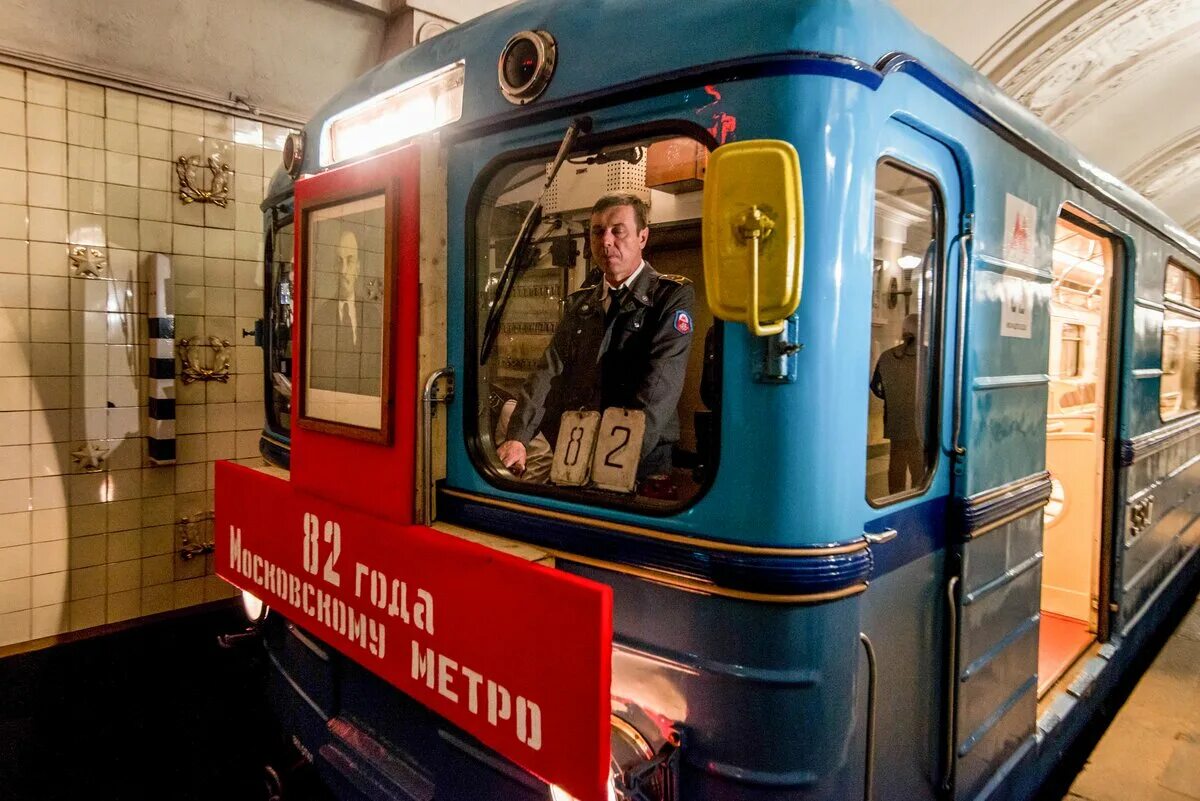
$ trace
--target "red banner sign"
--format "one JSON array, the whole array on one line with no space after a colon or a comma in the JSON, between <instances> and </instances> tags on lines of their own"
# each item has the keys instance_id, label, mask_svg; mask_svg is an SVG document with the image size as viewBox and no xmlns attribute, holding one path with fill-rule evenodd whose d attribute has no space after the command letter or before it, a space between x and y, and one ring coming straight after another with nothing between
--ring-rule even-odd
<instances>
[{"instance_id":1,"label":"red banner sign","mask_svg":"<svg viewBox=\"0 0 1200 801\"><path fill-rule=\"evenodd\" d=\"M222 461L216 465L216 555L218 576L262 598L269 606L531 772L585 801L605 801L608 774L612 620L612 595L607 587L420 526L400 526L297 491L288 481Z\"/></svg>"}]
</instances>

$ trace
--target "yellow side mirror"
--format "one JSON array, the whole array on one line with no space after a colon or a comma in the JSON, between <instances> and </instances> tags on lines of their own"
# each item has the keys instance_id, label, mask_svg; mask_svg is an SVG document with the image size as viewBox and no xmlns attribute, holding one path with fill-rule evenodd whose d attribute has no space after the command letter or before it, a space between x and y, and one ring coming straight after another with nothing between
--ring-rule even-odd
<instances>
[{"instance_id":1,"label":"yellow side mirror","mask_svg":"<svg viewBox=\"0 0 1200 801\"><path fill-rule=\"evenodd\" d=\"M722 320L745 322L756 336L768 336L783 333L787 319L799 305L802 279L803 221L800 162L792 144L778 140L752 140L726 144L714 150L709 159L703 196L703 246L706 293L710 309Z\"/></svg>"}]
</instances>

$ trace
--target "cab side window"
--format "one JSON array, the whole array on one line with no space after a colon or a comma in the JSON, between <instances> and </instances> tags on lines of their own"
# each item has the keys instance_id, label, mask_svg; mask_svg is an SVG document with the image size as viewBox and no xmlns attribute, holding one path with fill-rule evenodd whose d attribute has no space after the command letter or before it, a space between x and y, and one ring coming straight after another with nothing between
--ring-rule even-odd
<instances>
[{"instance_id":1,"label":"cab side window","mask_svg":"<svg viewBox=\"0 0 1200 801\"><path fill-rule=\"evenodd\" d=\"M1200 406L1200 276L1172 260L1166 266L1164 289L1164 323L1162 345L1162 373L1160 388L1160 417L1165 421L1196 411Z\"/></svg>"},{"instance_id":2,"label":"cab side window","mask_svg":"<svg viewBox=\"0 0 1200 801\"><path fill-rule=\"evenodd\" d=\"M936 299L942 236L942 215L937 189L929 179L889 159L877 165L871 318L870 357L866 372L868 415L866 497L872 505L882 505L922 491L928 484L936 457L937 395Z\"/></svg>"}]
</instances>

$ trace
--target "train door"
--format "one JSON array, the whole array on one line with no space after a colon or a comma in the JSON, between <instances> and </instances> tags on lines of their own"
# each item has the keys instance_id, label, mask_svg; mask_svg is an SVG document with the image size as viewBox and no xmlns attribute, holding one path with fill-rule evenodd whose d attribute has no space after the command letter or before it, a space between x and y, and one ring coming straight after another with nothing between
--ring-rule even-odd
<instances>
[{"instance_id":1,"label":"train door","mask_svg":"<svg viewBox=\"0 0 1200 801\"><path fill-rule=\"evenodd\" d=\"M1114 382L1109 379L1117 366L1114 344L1119 338L1111 334L1116 246L1112 240L1067 211L1057 220L1053 243L1053 277L1050 302L1049 385L1046 431L1046 465L1052 480L1051 498L1044 511L1044 524L1038 660L1038 696L1042 697L1103 632L1102 591L1104 524L1109 506L1113 426L1108 421L1115 416Z\"/></svg>"},{"instance_id":2,"label":"train door","mask_svg":"<svg viewBox=\"0 0 1200 801\"><path fill-rule=\"evenodd\" d=\"M928 797L938 766L931 758L943 718L939 679L944 673L944 545L954 465L949 457L954 369L954 333L960 235L964 203L960 166L950 148L894 119L888 124L875 172L872 261L860 267L870 275L869 358L859 366L866 405L865 531L875 558L872 586L865 596L865 641L878 666L873 742L889 744L868 758L875 775L888 779L873 782L874 797L899 799Z\"/></svg>"}]
</instances>

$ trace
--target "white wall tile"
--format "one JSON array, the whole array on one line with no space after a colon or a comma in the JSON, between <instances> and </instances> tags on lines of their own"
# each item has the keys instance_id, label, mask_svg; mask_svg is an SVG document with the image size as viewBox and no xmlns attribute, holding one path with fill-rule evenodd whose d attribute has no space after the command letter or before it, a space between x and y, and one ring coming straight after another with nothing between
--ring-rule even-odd
<instances>
[{"instance_id":1,"label":"white wall tile","mask_svg":"<svg viewBox=\"0 0 1200 801\"><path fill-rule=\"evenodd\" d=\"M18 274L0 273L0 308L26 308L29 304L29 279L28 275Z\"/></svg>"},{"instance_id":2,"label":"white wall tile","mask_svg":"<svg viewBox=\"0 0 1200 801\"><path fill-rule=\"evenodd\" d=\"M68 182L65 176L34 173L29 173L28 202L32 206L61 209L67 208L69 203Z\"/></svg>"},{"instance_id":3,"label":"white wall tile","mask_svg":"<svg viewBox=\"0 0 1200 801\"><path fill-rule=\"evenodd\" d=\"M141 587L141 561L140 556L132 559L114 562L110 561L107 566L108 573L107 578L109 593L122 592ZM113 535L109 535L110 541Z\"/></svg>"},{"instance_id":4,"label":"white wall tile","mask_svg":"<svg viewBox=\"0 0 1200 801\"><path fill-rule=\"evenodd\" d=\"M143 538L142 551L145 556L166 556L168 561L168 573L173 576L173 561L175 557L174 532L174 525L159 525L142 529Z\"/></svg>"},{"instance_id":5,"label":"white wall tile","mask_svg":"<svg viewBox=\"0 0 1200 801\"><path fill-rule=\"evenodd\" d=\"M172 128L176 131L186 132L200 135L204 134L204 111L193 107L177 104L172 104Z\"/></svg>"},{"instance_id":6,"label":"white wall tile","mask_svg":"<svg viewBox=\"0 0 1200 801\"><path fill-rule=\"evenodd\" d=\"M139 220L125 217L115 217L109 216L107 220L108 232L108 243L110 248L133 251L137 250L140 244L139 237ZM118 273L116 264L110 260L110 274L125 276L125 272Z\"/></svg>"},{"instance_id":7,"label":"white wall tile","mask_svg":"<svg viewBox=\"0 0 1200 801\"><path fill-rule=\"evenodd\" d=\"M28 209L28 237L32 241L63 243L68 242L68 216L66 211L59 209L32 207Z\"/></svg>"},{"instance_id":8,"label":"white wall tile","mask_svg":"<svg viewBox=\"0 0 1200 801\"><path fill-rule=\"evenodd\" d=\"M27 170L27 147L25 138L20 136L0 134L0 168L19 170Z\"/></svg>"},{"instance_id":9,"label":"white wall tile","mask_svg":"<svg viewBox=\"0 0 1200 801\"><path fill-rule=\"evenodd\" d=\"M189 226L204 227L204 204L175 202L172 207L172 221L178 224Z\"/></svg>"},{"instance_id":10,"label":"white wall tile","mask_svg":"<svg viewBox=\"0 0 1200 801\"><path fill-rule=\"evenodd\" d=\"M0 646L30 640L31 624L31 614L29 610L23 610L0 615Z\"/></svg>"},{"instance_id":11,"label":"white wall tile","mask_svg":"<svg viewBox=\"0 0 1200 801\"><path fill-rule=\"evenodd\" d=\"M137 617L141 610L141 589L130 590L111 594L107 596L107 622L112 623L119 622Z\"/></svg>"},{"instance_id":12,"label":"white wall tile","mask_svg":"<svg viewBox=\"0 0 1200 801\"><path fill-rule=\"evenodd\" d=\"M0 133L23 136L26 132L25 117L25 103L17 100L0 98Z\"/></svg>"},{"instance_id":13,"label":"white wall tile","mask_svg":"<svg viewBox=\"0 0 1200 801\"><path fill-rule=\"evenodd\" d=\"M136 155L105 151L105 160L106 178L108 182L121 185L137 186L139 182L138 173L138 159Z\"/></svg>"},{"instance_id":14,"label":"white wall tile","mask_svg":"<svg viewBox=\"0 0 1200 801\"><path fill-rule=\"evenodd\" d=\"M0 614L31 608L31 579L26 577L4 581L0 581Z\"/></svg>"},{"instance_id":15,"label":"white wall tile","mask_svg":"<svg viewBox=\"0 0 1200 801\"><path fill-rule=\"evenodd\" d=\"M68 376L64 377L43 377L38 378L33 388L33 394L30 405L40 410L56 410L67 409L71 406L72 378Z\"/></svg>"},{"instance_id":16,"label":"white wall tile","mask_svg":"<svg viewBox=\"0 0 1200 801\"><path fill-rule=\"evenodd\" d=\"M23 239L27 237L28 217L28 206L15 204L0 204L0 237L12 239Z\"/></svg>"},{"instance_id":17,"label":"white wall tile","mask_svg":"<svg viewBox=\"0 0 1200 801\"><path fill-rule=\"evenodd\" d=\"M70 602L69 609L70 631L78 631L103 625L106 619L105 614L105 596L101 596Z\"/></svg>"},{"instance_id":18,"label":"white wall tile","mask_svg":"<svg viewBox=\"0 0 1200 801\"><path fill-rule=\"evenodd\" d=\"M204 207L204 217L205 225L209 228L234 229L236 220L235 215L236 212L233 204L222 207L215 204L206 204Z\"/></svg>"},{"instance_id":19,"label":"white wall tile","mask_svg":"<svg viewBox=\"0 0 1200 801\"><path fill-rule=\"evenodd\" d=\"M65 310L34 309L30 313L30 338L31 342L52 343L69 342L71 333L69 312Z\"/></svg>"},{"instance_id":20,"label":"white wall tile","mask_svg":"<svg viewBox=\"0 0 1200 801\"><path fill-rule=\"evenodd\" d=\"M171 139L170 132L159 128L142 125L138 129L138 153L140 157L159 160L165 163L174 162L170 147Z\"/></svg>"},{"instance_id":21,"label":"white wall tile","mask_svg":"<svg viewBox=\"0 0 1200 801\"><path fill-rule=\"evenodd\" d=\"M9 204L25 205L29 196L27 185L27 173L19 170L5 169L0 169L0 203Z\"/></svg>"},{"instance_id":22,"label":"white wall tile","mask_svg":"<svg viewBox=\"0 0 1200 801\"><path fill-rule=\"evenodd\" d=\"M29 343L0 342L0 376L7 377L31 375L31 363L32 357Z\"/></svg>"},{"instance_id":23,"label":"white wall tile","mask_svg":"<svg viewBox=\"0 0 1200 801\"><path fill-rule=\"evenodd\" d=\"M139 239L141 249L148 251L170 253L172 249L172 240L173 226L169 223L142 219L139 225Z\"/></svg>"},{"instance_id":24,"label":"white wall tile","mask_svg":"<svg viewBox=\"0 0 1200 801\"><path fill-rule=\"evenodd\" d=\"M135 187L127 187L114 184L106 184L106 213L111 216L137 218L139 211L139 190Z\"/></svg>"},{"instance_id":25,"label":"white wall tile","mask_svg":"<svg viewBox=\"0 0 1200 801\"><path fill-rule=\"evenodd\" d=\"M108 118L132 122L136 122L138 118L138 95L110 88L105 88L105 113Z\"/></svg>"},{"instance_id":26,"label":"white wall tile","mask_svg":"<svg viewBox=\"0 0 1200 801\"><path fill-rule=\"evenodd\" d=\"M33 542L47 542L68 539L71 532L70 527L70 510L66 508L34 510L31 514L32 526L31 537ZM60 447L65 451L69 450L68 446L64 443L57 446L52 445L35 447ZM71 462L68 454L65 462L66 468L70 470Z\"/></svg>"},{"instance_id":27,"label":"white wall tile","mask_svg":"<svg viewBox=\"0 0 1200 801\"><path fill-rule=\"evenodd\" d=\"M68 279L64 277L58 277L38 275L30 275L29 280L29 304L31 308L46 309L70 309L70 301Z\"/></svg>"},{"instance_id":28,"label":"white wall tile","mask_svg":"<svg viewBox=\"0 0 1200 801\"><path fill-rule=\"evenodd\" d=\"M15 308L0 308L0 342L16 343L29 342L31 324L28 310Z\"/></svg>"},{"instance_id":29,"label":"white wall tile","mask_svg":"<svg viewBox=\"0 0 1200 801\"><path fill-rule=\"evenodd\" d=\"M31 446L27 445L0 446L0 481L28 478L31 474Z\"/></svg>"},{"instance_id":30,"label":"white wall tile","mask_svg":"<svg viewBox=\"0 0 1200 801\"><path fill-rule=\"evenodd\" d=\"M204 599L204 579L195 579L178 581L174 582L175 594L175 608L182 608L202 603Z\"/></svg>"},{"instance_id":31,"label":"white wall tile","mask_svg":"<svg viewBox=\"0 0 1200 801\"><path fill-rule=\"evenodd\" d=\"M71 346L67 343L32 343L30 360L32 375L37 376L71 376Z\"/></svg>"},{"instance_id":32,"label":"white wall tile","mask_svg":"<svg viewBox=\"0 0 1200 801\"><path fill-rule=\"evenodd\" d=\"M0 239L0 273L27 273L29 269L29 252L28 243L24 240ZM4 305L0 298L0 306Z\"/></svg>"},{"instance_id":33,"label":"white wall tile","mask_svg":"<svg viewBox=\"0 0 1200 801\"><path fill-rule=\"evenodd\" d=\"M65 603L32 608L31 613L31 638L36 639L58 635L69 631L69 606Z\"/></svg>"},{"instance_id":34,"label":"white wall tile","mask_svg":"<svg viewBox=\"0 0 1200 801\"><path fill-rule=\"evenodd\" d=\"M142 600L141 615L147 615L159 614L173 609L174 591L173 586L168 583L155 586L145 586L142 590Z\"/></svg>"},{"instance_id":35,"label":"white wall tile","mask_svg":"<svg viewBox=\"0 0 1200 801\"><path fill-rule=\"evenodd\" d=\"M64 110L59 108L30 104L26 109L26 135L35 138L62 142L66 142L66 114Z\"/></svg>"},{"instance_id":36,"label":"white wall tile","mask_svg":"<svg viewBox=\"0 0 1200 801\"><path fill-rule=\"evenodd\" d=\"M64 243L30 242L28 249L28 264L30 274L63 278L69 277L69 249Z\"/></svg>"},{"instance_id":37,"label":"white wall tile","mask_svg":"<svg viewBox=\"0 0 1200 801\"><path fill-rule=\"evenodd\" d=\"M30 403L31 379L22 377L0 377L0 412L13 411L24 411L30 409Z\"/></svg>"},{"instance_id":38,"label":"white wall tile","mask_svg":"<svg viewBox=\"0 0 1200 801\"><path fill-rule=\"evenodd\" d=\"M103 249L107 241L105 230L105 216L83 212L74 210L67 213L67 241L74 245L83 245Z\"/></svg>"},{"instance_id":39,"label":"white wall tile","mask_svg":"<svg viewBox=\"0 0 1200 801\"><path fill-rule=\"evenodd\" d=\"M32 545L18 545L0 549L0 581L4 581L28 577L30 573Z\"/></svg>"},{"instance_id":40,"label":"white wall tile","mask_svg":"<svg viewBox=\"0 0 1200 801\"><path fill-rule=\"evenodd\" d=\"M31 443L54 442L64 442L69 440L70 422L70 412L66 410L45 410L31 414L31 432L30 439Z\"/></svg>"},{"instance_id":41,"label":"white wall tile","mask_svg":"<svg viewBox=\"0 0 1200 801\"><path fill-rule=\"evenodd\" d=\"M170 163L159 159L142 157L138 159L138 186L144 189L152 189L158 191L168 192L174 189L171 180L174 174Z\"/></svg>"},{"instance_id":42,"label":"white wall tile","mask_svg":"<svg viewBox=\"0 0 1200 801\"><path fill-rule=\"evenodd\" d=\"M75 111L102 116L105 112L104 95L104 88L95 85L74 81L67 81L66 101L68 109Z\"/></svg>"},{"instance_id":43,"label":"white wall tile","mask_svg":"<svg viewBox=\"0 0 1200 801\"><path fill-rule=\"evenodd\" d=\"M75 538L69 541L70 545L69 562L72 572L84 568L100 566L105 564L107 535L101 534L88 537ZM85 594L77 597L87 597Z\"/></svg>"},{"instance_id":44,"label":"white wall tile","mask_svg":"<svg viewBox=\"0 0 1200 801\"><path fill-rule=\"evenodd\" d=\"M33 576L31 580L31 601L33 607L40 607L65 603L70 600L69 591L69 573L65 571L56 572Z\"/></svg>"},{"instance_id":45,"label":"white wall tile","mask_svg":"<svg viewBox=\"0 0 1200 801\"><path fill-rule=\"evenodd\" d=\"M67 192L68 208L72 211L93 214L105 214L107 210L106 203L106 184L98 181L91 181L71 178L68 182Z\"/></svg>"},{"instance_id":46,"label":"white wall tile","mask_svg":"<svg viewBox=\"0 0 1200 801\"><path fill-rule=\"evenodd\" d=\"M34 72L27 72L26 77L26 98L28 102L51 106L62 107L66 106L66 83L63 79Z\"/></svg>"},{"instance_id":47,"label":"white wall tile","mask_svg":"<svg viewBox=\"0 0 1200 801\"><path fill-rule=\"evenodd\" d=\"M70 507L68 511L69 517L69 533L72 538L95 535L105 533L107 526L106 503L94 503Z\"/></svg>"},{"instance_id":48,"label":"white wall tile","mask_svg":"<svg viewBox=\"0 0 1200 801\"><path fill-rule=\"evenodd\" d=\"M103 117L68 111L66 115L66 144L84 148L97 149L104 149L104 121Z\"/></svg>"},{"instance_id":49,"label":"white wall tile","mask_svg":"<svg viewBox=\"0 0 1200 801\"><path fill-rule=\"evenodd\" d=\"M286 139L291 130L287 128L270 125L264 125L263 130L263 142L265 150L282 151Z\"/></svg>"},{"instance_id":50,"label":"white wall tile","mask_svg":"<svg viewBox=\"0 0 1200 801\"><path fill-rule=\"evenodd\" d=\"M61 175L69 174L69 147L60 142L31 139L27 140L28 169L33 172Z\"/></svg>"},{"instance_id":51,"label":"white wall tile","mask_svg":"<svg viewBox=\"0 0 1200 801\"><path fill-rule=\"evenodd\" d=\"M30 434L30 413L26 411L7 412L0 412L0 445L5 446L28 443ZM4 520L0 519L0 529L4 524Z\"/></svg>"},{"instance_id":52,"label":"white wall tile","mask_svg":"<svg viewBox=\"0 0 1200 801\"><path fill-rule=\"evenodd\" d=\"M0 65L0 97L21 100L25 100L25 74L23 70L6 65Z\"/></svg>"},{"instance_id":53,"label":"white wall tile","mask_svg":"<svg viewBox=\"0 0 1200 801\"><path fill-rule=\"evenodd\" d=\"M66 174L72 178L103 182L106 178L106 151L96 148L67 145L67 167Z\"/></svg>"},{"instance_id":54,"label":"white wall tile","mask_svg":"<svg viewBox=\"0 0 1200 801\"><path fill-rule=\"evenodd\" d=\"M0 514L0 549L31 544L31 521L30 512L24 511L14 513Z\"/></svg>"},{"instance_id":55,"label":"white wall tile","mask_svg":"<svg viewBox=\"0 0 1200 801\"><path fill-rule=\"evenodd\" d=\"M32 510L42 510L63 507L67 505L66 490L66 482L60 477L36 477L31 479L32 493Z\"/></svg>"},{"instance_id":56,"label":"white wall tile","mask_svg":"<svg viewBox=\"0 0 1200 801\"><path fill-rule=\"evenodd\" d=\"M171 127L171 103L154 98L138 96L138 124L166 129Z\"/></svg>"}]
</instances>

